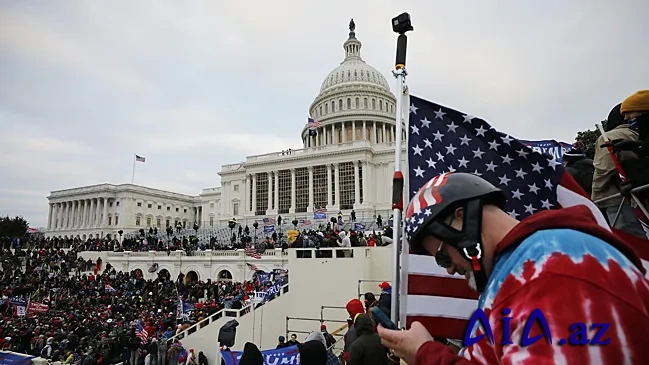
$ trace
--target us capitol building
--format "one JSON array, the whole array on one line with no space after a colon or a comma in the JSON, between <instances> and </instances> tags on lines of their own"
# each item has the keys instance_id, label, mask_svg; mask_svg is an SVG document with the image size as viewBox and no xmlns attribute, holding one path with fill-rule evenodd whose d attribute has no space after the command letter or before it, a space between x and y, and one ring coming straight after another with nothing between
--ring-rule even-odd
<instances>
[{"instance_id":1,"label":"us capitol building","mask_svg":"<svg viewBox=\"0 0 649 365\"><path fill-rule=\"evenodd\" d=\"M152 227L164 228L179 222L189 229L195 221L204 227L224 226L232 218L247 224L280 215L288 222L294 219L314 219L314 210L327 208L327 219L342 211L346 217L353 208L358 217L369 219L376 214L389 215L394 164L396 100L384 76L376 69L365 62L361 56L362 43L356 38L355 25L352 19L348 38L344 43L344 61L328 74L322 83L319 93L309 108L310 116L319 123L314 137L306 124L300 134L303 145L302 149L249 156L242 162L221 166L221 187L206 188L196 197L130 184L104 184L54 191L49 194L49 214L46 236L70 237L77 235L83 239Z\"/></svg>"}]
</instances>

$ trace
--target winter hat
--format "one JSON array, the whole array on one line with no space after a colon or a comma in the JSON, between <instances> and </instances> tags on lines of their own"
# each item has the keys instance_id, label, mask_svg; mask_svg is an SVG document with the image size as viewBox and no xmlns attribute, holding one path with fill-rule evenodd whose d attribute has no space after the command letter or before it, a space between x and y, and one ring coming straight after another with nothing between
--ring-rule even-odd
<instances>
[{"instance_id":1,"label":"winter hat","mask_svg":"<svg viewBox=\"0 0 649 365\"><path fill-rule=\"evenodd\" d=\"M628 97L622 102L621 107L621 113L638 112L645 112L649 111L649 90L640 90Z\"/></svg>"},{"instance_id":2,"label":"winter hat","mask_svg":"<svg viewBox=\"0 0 649 365\"><path fill-rule=\"evenodd\" d=\"M354 319L357 314L361 313L365 313L365 309L363 304L360 300L355 298L351 300L346 304L346 308L349 315L352 320Z\"/></svg>"},{"instance_id":3,"label":"winter hat","mask_svg":"<svg viewBox=\"0 0 649 365\"><path fill-rule=\"evenodd\" d=\"M384 290L390 287L390 284L387 282L385 281L380 284L379 283L379 288L383 290Z\"/></svg>"},{"instance_id":4,"label":"winter hat","mask_svg":"<svg viewBox=\"0 0 649 365\"><path fill-rule=\"evenodd\" d=\"M608 116L607 121L606 130L607 132L623 124L624 124L628 123L624 120L624 118L620 110L621 110L621 104L618 104L611 110Z\"/></svg>"}]
</instances>

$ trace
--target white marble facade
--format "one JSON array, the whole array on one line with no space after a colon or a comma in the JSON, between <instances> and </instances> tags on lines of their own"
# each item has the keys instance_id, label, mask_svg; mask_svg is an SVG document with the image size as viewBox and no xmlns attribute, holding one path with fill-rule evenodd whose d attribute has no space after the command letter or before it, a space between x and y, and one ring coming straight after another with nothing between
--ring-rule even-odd
<instances>
[{"instance_id":1,"label":"white marble facade","mask_svg":"<svg viewBox=\"0 0 649 365\"><path fill-rule=\"evenodd\" d=\"M306 124L299 134L304 148L247 157L244 162L221 166L221 187L204 189L199 196L189 196L132 185L99 185L52 192L50 196L50 218L48 222L48 232L57 236L113 233L120 229L126 231L150 227L162 227L180 221L189 226L196 220L204 227L223 226L231 217L246 223L280 215L290 220L294 217L312 219L314 210L325 207L331 216L341 210L347 215L353 208L359 217L367 219L375 214L389 214L396 138L396 101L384 76L361 58L361 43L352 30L343 45L344 61L328 74L309 109L310 115L318 122L315 135Z\"/></svg>"}]
</instances>

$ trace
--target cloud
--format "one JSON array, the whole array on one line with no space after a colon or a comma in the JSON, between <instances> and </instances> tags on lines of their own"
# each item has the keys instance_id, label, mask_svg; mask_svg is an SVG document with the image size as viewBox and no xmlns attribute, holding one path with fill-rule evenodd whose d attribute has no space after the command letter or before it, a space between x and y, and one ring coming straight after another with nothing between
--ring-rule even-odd
<instances>
[{"instance_id":1,"label":"cloud","mask_svg":"<svg viewBox=\"0 0 649 365\"><path fill-rule=\"evenodd\" d=\"M147 157L147 163L137 165L135 183L195 195L204 187L219 186L219 165L240 162L247 156L299 147L309 105L317 95L324 77L343 60L342 43L347 39L349 18L354 17L364 59L395 83L389 72L393 67L396 36L389 27L390 19L405 9L411 13L415 30L409 36L408 61L408 83L412 93L484 118L499 129L519 138L572 140L577 131L589 128L606 116L611 107L633 91L649 86L649 49L642 47L649 30L643 15L649 13L649 3L630 0L617 3L585 0L512 3L498 0L468 3L413 0L398 4L386 1L353 1L308 2L293 0L266 2L145 0L134 2L3 2L0 9L0 166L4 174L0 184L0 214L23 214L34 226L45 225L47 217L46 195L52 190L106 182L119 183L130 182L134 153Z\"/></svg>"}]
</instances>

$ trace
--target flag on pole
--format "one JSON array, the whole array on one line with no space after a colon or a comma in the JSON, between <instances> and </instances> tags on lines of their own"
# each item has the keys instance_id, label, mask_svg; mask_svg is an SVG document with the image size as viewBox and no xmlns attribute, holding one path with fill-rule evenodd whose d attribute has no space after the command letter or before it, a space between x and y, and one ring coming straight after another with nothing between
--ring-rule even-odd
<instances>
[{"instance_id":1,"label":"flag on pole","mask_svg":"<svg viewBox=\"0 0 649 365\"><path fill-rule=\"evenodd\" d=\"M505 210L511 216L519 220L543 210L578 205L588 205L600 225L608 228L608 224L600 211L559 162L549 155L538 153L511 136L498 132L482 119L415 97L411 96L408 151L410 200L414 197L419 188L434 177L443 173L456 171L470 173L481 177L503 190L509 196ZM470 316L477 307L478 293L470 289L464 277L448 275L446 271L438 266L432 256L422 256L405 253L408 257L406 267L408 271L407 288L405 308L408 326L414 321L420 321L433 336L454 339L462 339ZM641 258L645 267L649 269L649 241L633 237L615 231L634 248ZM411 214L411 220L421 218L416 214ZM405 221L405 229L409 228L409 222Z\"/></svg>"},{"instance_id":2,"label":"flag on pole","mask_svg":"<svg viewBox=\"0 0 649 365\"><path fill-rule=\"evenodd\" d=\"M138 155L136 153L135 157L135 161L137 162L141 162L144 163L146 160L146 158Z\"/></svg>"},{"instance_id":3,"label":"flag on pole","mask_svg":"<svg viewBox=\"0 0 649 365\"><path fill-rule=\"evenodd\" d=\"M142 344L147 344L148 340L148 333L145 331L141 321L139 321L137 322L136 331L136 337L138 337L141 341Z\"/></svg>"},{"instance_id":4,"label":"flag on pole","mask_svg":"<svg viewBox=\"0 0 649 365\"><path fill-rule=\"evenodd\" d=\"M307 125L309 128L310 129L314 129L320 127L320 122L312 118L308 118L308 122Z\"/></svg>"}]
</instances>

